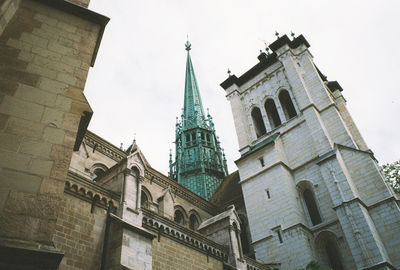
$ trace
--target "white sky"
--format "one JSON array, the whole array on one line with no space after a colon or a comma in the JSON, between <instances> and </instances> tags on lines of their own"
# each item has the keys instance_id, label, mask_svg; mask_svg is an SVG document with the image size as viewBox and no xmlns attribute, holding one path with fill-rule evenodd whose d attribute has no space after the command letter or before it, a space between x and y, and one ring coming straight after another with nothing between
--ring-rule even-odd
<instances>
[{"instance_id":1,"label":"white sky","mask_svg":"<svg viewBox=\"0 0 400 270\"><path fill-rule=\"evenodd\" d=\"M168 170L169 148L174 149L175 118L180 115L183 106L186 53L184 46L187 33L192 44L191 55L205 110L209 108L215 122L217 132L227 156L229 171L237 170L234 161L239 157L237 141L229 102L219 84L227 78L227 67L238 77L258 62L257 58L260 49L264 49L264 39L268 44L275 40L275 31L289 36L292 30L296 35L303 34L311 45L310 50L318 67L331 80L337 80L344 89L343 94L347 100L348 108L368 145L374 152L381 164L400 159L399 120L400 112L399 75L400 52L398 48L400 32L400 0L337 1L317 0L258 1L230 0L148 0L144 1L122 0L92 0L89 8L111 18L106 28L94 68L89 73L85 93L94 111L89 129L117 146L123 141L124 149L132 142L135 132L138 144L152 166L156 169L166 174Z\"/></svg>"}]
</instances>

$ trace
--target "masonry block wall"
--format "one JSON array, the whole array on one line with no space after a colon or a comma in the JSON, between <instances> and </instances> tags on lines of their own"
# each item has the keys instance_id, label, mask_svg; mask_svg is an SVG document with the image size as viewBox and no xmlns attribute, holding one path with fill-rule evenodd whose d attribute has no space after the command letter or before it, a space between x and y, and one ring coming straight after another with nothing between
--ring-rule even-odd
<instances>
[{"instance_id":1,"label":"masonry block wall","mask_svg":"<svg viewBox=\"0 0 400 270\"><path fill-rule=\"evenodd\" d=\"M212 270L223 269L223 263L210 256L208 258L206 254L197 251L189 247L187 247L177 242L165 237L161 237L159 242L156 238L153 241L152 249L153 251L153 270L175 269L190 270L202 270L207 269Z\"/></svg>"},{"instance_id":2,"label":"masonry block wall","mask_svg":"<svg viewBox=\"0 0 400 270\"><path fill-rule=\"evenodd\" d=\"M58 270L99 269L100 266L107 212L105 209L95 206L91 214L91 205L88 201L81 200L70 195L65 195L60 204L59 214L57 220L55 234L53 239L56 248L66 253L65 254Z\"/></svg>"},{"instance_id":3,"label":"masonry block wall","mask_svg":"<svg viewBox=\"0 0 400 270\"><path fill-rule=\"evenodd\" d=\"M50 6L39 1L24 0L16 1L1 1L0 38L0 192L0 236L7 241L20 239L28 242L34 246L51 246L59 212L63 204L62 196L66 177L79 125L83 112L91 110L83 94L86 79L96 49L101 28L100 24L83 18L85 14L81 7L75 6L64 1L52 1ZM64 11L65 6L75 11L74 15Z\"/></svg>"}]
</instances>

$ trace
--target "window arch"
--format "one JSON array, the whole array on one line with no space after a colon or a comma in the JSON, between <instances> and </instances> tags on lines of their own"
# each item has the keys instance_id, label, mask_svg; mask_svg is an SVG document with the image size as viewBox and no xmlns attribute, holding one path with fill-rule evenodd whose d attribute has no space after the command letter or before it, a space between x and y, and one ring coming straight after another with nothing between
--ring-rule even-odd
<instances>
[{"instance_id":1,"label":"window arch","mask_svg":"<svg viewBox=\"0 0 400 270\"><path fill-rule=\"evenodd\" d=\"M140 203L141 208L150 209L152 200L151 194L142 184L141 197L141 205Z\"/></svg>"},{"instance_id":2,"label":"window arch","mask_svg":"<svg viewBox=\"0 0 400 270\"><path fill-rule=\"evenodd\" d=\"M92 180L95 182L98 181L96 180L105 174L105 172L109 169L104 164L98 163L96 164L94 164L91 169Z\"/></svg>"},{"instance_id":3,"label":"window arch","mask_svg":"<svg viewBox=\"0 0 400 270\"><path fill-rule=\"evenodd\" d=\"M276 107L275 103L273 99L267 99L265 103L265 109L272 129L276 128L277 126L281 125L281 121Z\"/></svg>"},{"instance_id":4,"label":"window arch","mask_svg":"<svg viewBox=\"0 0 400 270\"><path fill-rule=\"evenodd\" d=\"M199 226L199 222L198 219L195 214L191 214L189 218L189 228L193 230L197 230L198 226Z\"/></svg>"},{"instance_id":5,"label":"window arch","mask_svg":"<svg viewBox=\"0 0 400 270\"><path fill-rule=\"evenodd\" d=\"M258 107L254 107L251 112L251 114L257 138L258 138L265 134L266 133L266 129L264 124L262 115L260 110Z\"/></svg>"},{"instance_id":6,"label":"window arch","mask_svg":"<svg viewBox=\"0 0 400 270\"><path fill-rule=\"evenodd\" d=\"M175 210L174 217L174 221L179 224L182 225L184 225L184 216L182 212L183 211L177 210Z\"/></svg>"},{"instance_id":7,"label":"window arch","mask_svg":"<svg viewBox=\"0 0 400 270\"><path fill-rule=\"evenodd\" d=\"M321 223L322 221L321 217L319 213L318 209L313 193L310 189L306 188L303 192L303 198L307 208L310 219L311 219L312 225L316 225Z\"/></svg>"},{"instance_id":8,"label":"window arch","mask_svg":"<svg viewBox=\"0 0 400 270\"><path fill-rule=\"evenodd\" d=\"M339 244L337 236L333 232L329 231L323 231L318 234L315 241L318 254L320 258L319 259L325 268L328 268L334 270L344 270L342 258L338 244Z\"/></svg>"},{"instance_id":9,"label":"window arch","mask_svg":"<svg viewBox=\"0 0 400 270\"><path fill-rule=\"evenodd\" d=\"M279 100L286 118L286 120L288 120L296 116L297 114L291 98L287 90L282 90L279 95Z\"/></svg>"}]
</instances>

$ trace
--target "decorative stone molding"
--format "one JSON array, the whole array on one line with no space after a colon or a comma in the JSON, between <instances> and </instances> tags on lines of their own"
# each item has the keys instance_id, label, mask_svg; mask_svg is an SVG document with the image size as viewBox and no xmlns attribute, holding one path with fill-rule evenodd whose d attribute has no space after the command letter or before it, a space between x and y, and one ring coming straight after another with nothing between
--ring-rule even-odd
<instances>
[{"instance_id":1,"label":"decorative stone molding","mask_svg":"<svg viewBox=\"0 0 400 270\"><path fill-rule=\"evenodd\" d=\"M103 188L94 183L90 182L85 179L80 179L81 177L72 172L68 172L68 178L65 184L64 192L80 199L88 202L92 204L92 211L94 206L98 206L104 209L108 208L110 204L114 207L118 207L119 203L119 196L116 194Z\"/></svg>"},{"instance_id":2,"label":"decorative stone molding","mask_svg":"<svg viewBox=\"0 0 400 270\"><path fill-rule=\"evenodd\" d=\"M182 244L199 251L207 255L215 258L224 262L228 260L227 247L214 242L211 240L203 236L168 219L160 216L146 209L142 209L143 215L142 226L145 228L158 234L158 238L162 236L167 237Z\"/></svg>"},{"instance_id":3,"label":"decorative stone molding","mask_svg":"<svg viewBox=\"0 0 400 270\"><path fill-rule=\"evenodd\" d=\"M127 154L122 150L108 142L103 139L97 135L93 133L88 130L84 136L84 140L85 144L91 147L97 151L98 151L108 157L118 162L127 157Z\"/></svg>"}]
</instances>

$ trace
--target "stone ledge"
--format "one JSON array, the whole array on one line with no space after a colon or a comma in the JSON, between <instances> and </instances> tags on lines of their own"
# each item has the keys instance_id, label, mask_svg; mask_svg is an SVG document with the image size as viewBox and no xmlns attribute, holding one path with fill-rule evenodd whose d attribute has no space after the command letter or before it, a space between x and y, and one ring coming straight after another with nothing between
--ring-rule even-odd
<instances>
[{"instance_id":1,"label":"stone ledge","mask_svg":"<svg viewBox=\"0 0 400 270\"><path fill-rule=\"evenodd\" d=\"M166 237L198 251L219 260L223 262L227 262L228 256L227 252L227 248L223 245L218 244L211 240L196 232L186 228L166 218L161 217L156 214L144 209L142 209L144 217L143 216L142 226L147 229L158 233L158 238L162 235Z\"/></svg>"}]
</instances>

